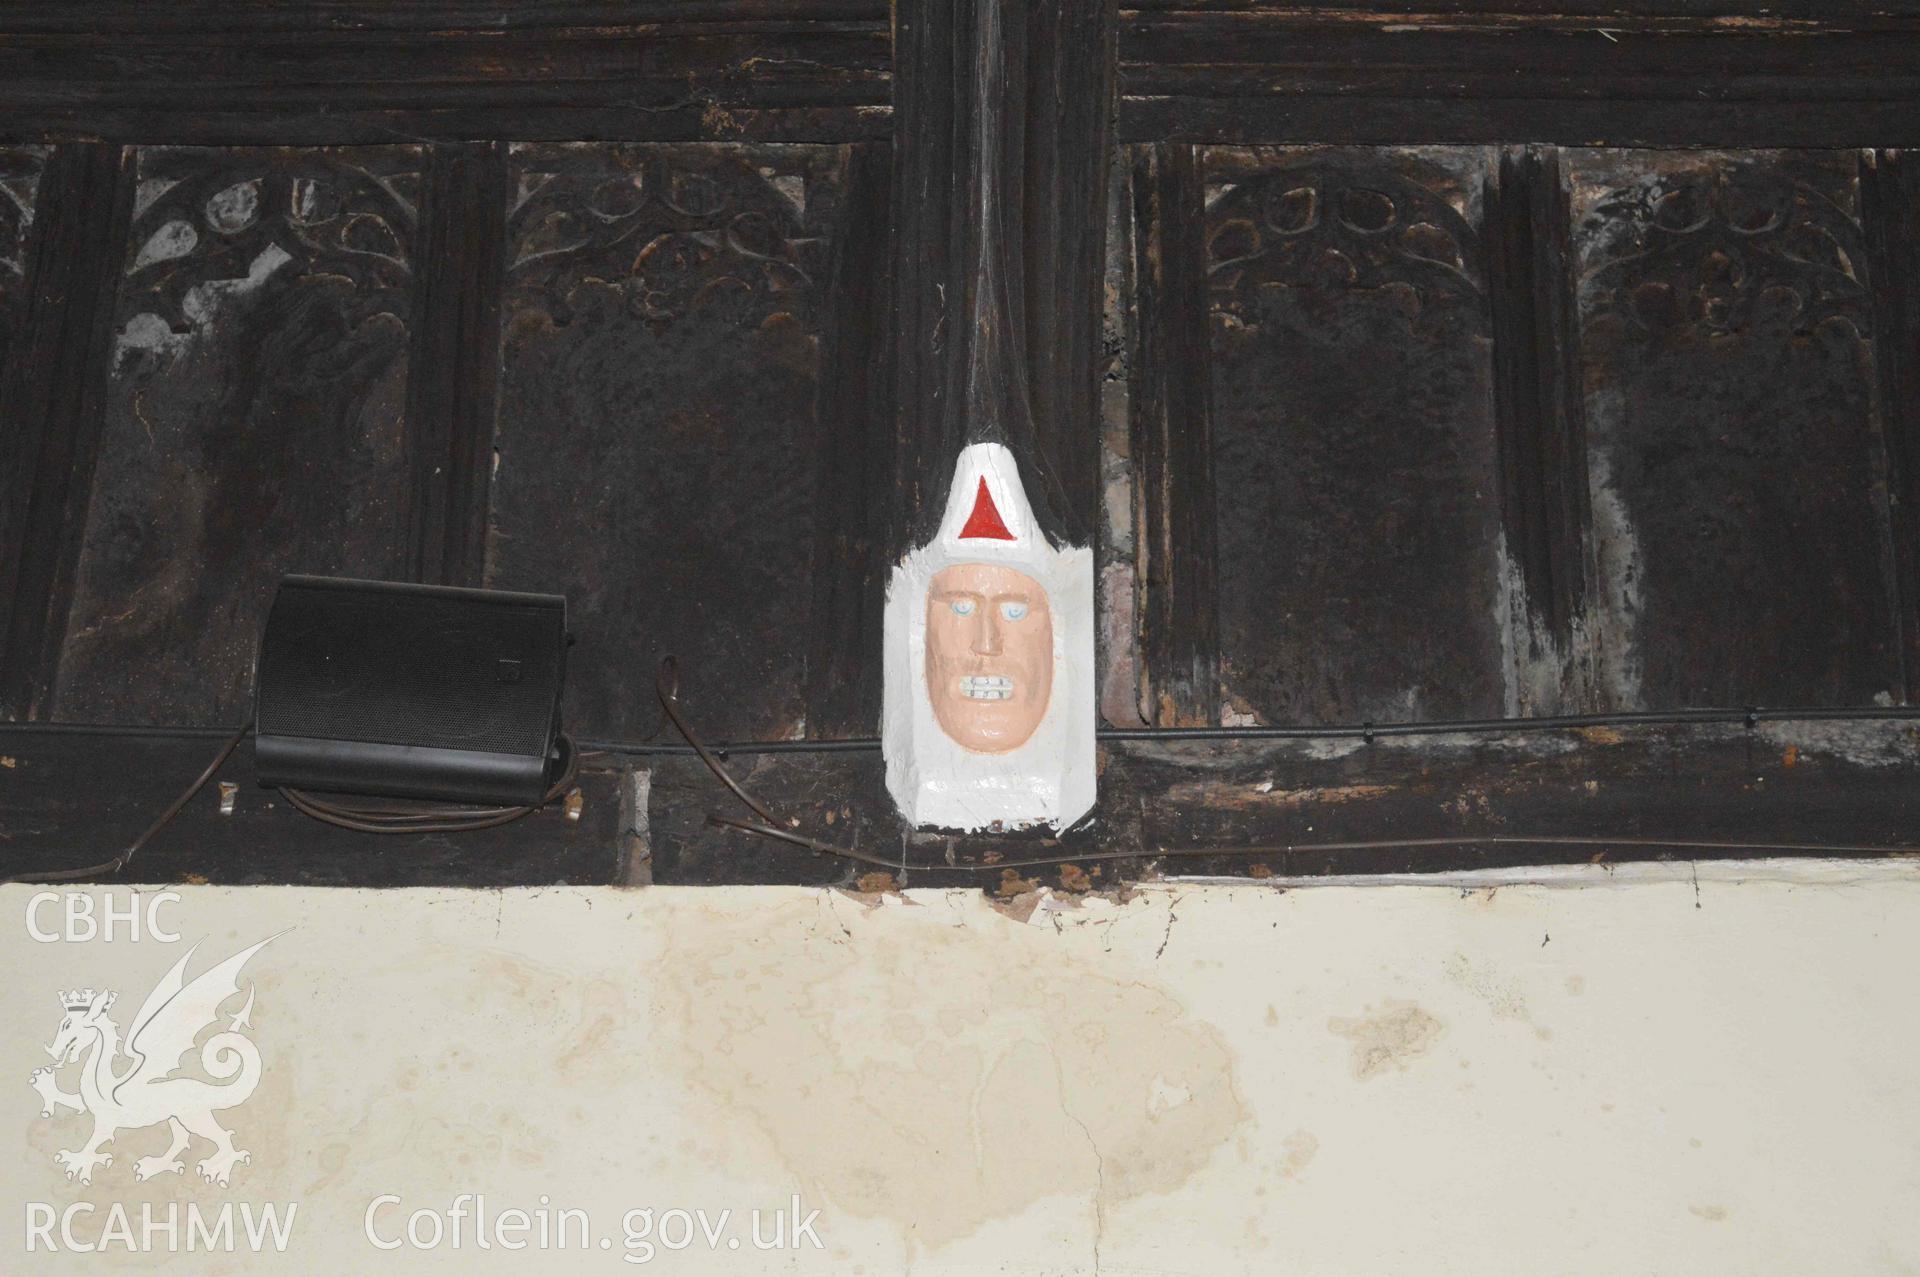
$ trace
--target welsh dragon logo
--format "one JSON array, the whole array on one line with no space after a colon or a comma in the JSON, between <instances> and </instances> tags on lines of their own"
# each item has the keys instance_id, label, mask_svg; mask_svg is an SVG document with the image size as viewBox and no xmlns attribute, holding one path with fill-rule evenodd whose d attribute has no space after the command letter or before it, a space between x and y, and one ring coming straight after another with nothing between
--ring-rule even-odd
<instances>
[{"instance_id":1,"label":"welsh dragon logo","mask_svg":"<svg viewBox=\"0 0 1920 1277\"><path fill-rule=\"evenodd\" d=\"M185 1170L181 1158L195 1136L211 1142L215 1150L195 1167L205 1181L227 1187L234 1165L251 1161L251 1154L235 1148L231 1133L216 1121L213 1113L237 1107L253 1094L261 1075L261 1060L253 1042L239 1031L249 1027L255 997L249 985L245 1004L199 1049L200 1066L215 1082L176 1075L203 1030L219 1025L221 1005L239 993L239 974L248 960L278 936L270 936L186 982L183 977L193 948L159 981L136 1014L123 1044L118 1026L108 1014L118 997L113 991L85 989L61 994L65 1016L48 1051L56 1064L33 1071L30 1083L42 1098L42 1118L64 1109L92 1114L92 1136L79 1148L54 1154L69 1179L88 1185L96 1168L113 1165L113 1155L102 1150L121 1131L167 1123L172 1136L165 1154L136 1159L133 1170L137 1181ZM78 1092L60 1089L58 1071L79 1064Z\"/></svg>"}]
</instances>

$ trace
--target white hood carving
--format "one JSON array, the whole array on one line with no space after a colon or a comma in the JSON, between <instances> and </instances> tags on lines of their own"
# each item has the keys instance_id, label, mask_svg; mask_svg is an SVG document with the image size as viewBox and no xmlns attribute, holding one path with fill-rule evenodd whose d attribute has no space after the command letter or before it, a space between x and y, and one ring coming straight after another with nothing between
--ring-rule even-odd
<instances>
[{"instance_id":1,"label":"white hood carving","mask_svg":"<svg viewBox=\"0 0 1920 1277\"><path fill-rule=\"evenodd\" d=\"M1093 807L1096 782L1092 554L1088 547L1054 547L1036 525L1012 452L998 443L968 445L958 458L941 526L932 543L909 552L890 577L884 618L884 748L889 791L911 824L969 831L1042 825L1065 829ZM1004 753L978 753L951 739L936 720L925 677L928 585L941 570L960 564L1002 565L1029 576L1047 592L1053 627L1053 684L1043 718L1026 742Z\"/></svg>"}]
</instances>

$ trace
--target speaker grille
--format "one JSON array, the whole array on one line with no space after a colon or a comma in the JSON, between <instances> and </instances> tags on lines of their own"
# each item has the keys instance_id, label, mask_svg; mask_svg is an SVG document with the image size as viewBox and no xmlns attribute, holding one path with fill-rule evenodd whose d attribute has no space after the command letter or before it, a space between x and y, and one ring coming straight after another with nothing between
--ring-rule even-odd
<instances>
[{"instance_id":1,"label":"speaker grille","mask_svg":"<svg viewBox=\"0 0 1920 1277\"><path fill-rule=\"evenodd\" d=\"M544 596L293 577L282 583L268 620L257 670L257 731L265 735L545 757L552 735L564 668L565 628L564 599Z\"/></svg>"}]
</instances>

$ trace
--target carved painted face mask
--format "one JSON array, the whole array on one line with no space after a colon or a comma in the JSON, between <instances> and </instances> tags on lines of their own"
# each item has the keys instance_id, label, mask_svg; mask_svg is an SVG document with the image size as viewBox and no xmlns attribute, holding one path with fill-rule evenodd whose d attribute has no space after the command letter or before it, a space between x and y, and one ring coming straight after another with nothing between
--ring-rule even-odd
<instances>
[{"instance_id":1,"label":"carved painted face mask","mask_svg":"<svg viewBox=\"0 0 1920 1277\"><path fill-rule=\"evenodd\" d=\"M967 830L1071 825L1092 806L1096 788L1092 558L1088 548L1052 542L1040 527L1009 448L984 441L964 447L956 460L940 525L930 540L907 551L890 576L885 610L883 732L888 788L909 823L922 827Z\"/></svg>"},{"instance_id":2,"label":"carved painted face mask","mask_svg":"<svg viewBox=\"0 0 1920 1277\"><path fill-rule=\"evenodd\" d=\"M985 564L958 564L935 574L928 590L925 667L928 693L936 720L947 736L968 750L1001 754L1025 744L1045 716L1053 683L1053 625L1046 591L1032 578L1010 567Z\"/></svg>"}]
</instances>

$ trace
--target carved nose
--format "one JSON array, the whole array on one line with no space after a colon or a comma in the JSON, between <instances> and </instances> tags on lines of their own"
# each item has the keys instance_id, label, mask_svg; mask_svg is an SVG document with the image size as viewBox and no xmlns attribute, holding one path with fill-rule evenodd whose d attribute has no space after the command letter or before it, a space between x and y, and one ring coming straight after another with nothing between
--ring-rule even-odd
<instances>
[{"instance_id":1,"label":"carved nose","mask_svg":"<svg viewBox=\"0 0 1920 1277\"><path fill-rule=\"evenodd\" d=\"M997 656L1002 650L1002 641L999 624L991 608L983 608L983 614L976 626L973 640L972 649L975 654L986 656Z\"/></svg>"}]
</instances>

